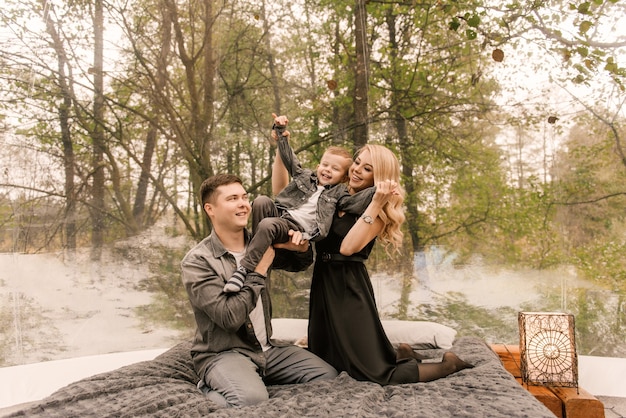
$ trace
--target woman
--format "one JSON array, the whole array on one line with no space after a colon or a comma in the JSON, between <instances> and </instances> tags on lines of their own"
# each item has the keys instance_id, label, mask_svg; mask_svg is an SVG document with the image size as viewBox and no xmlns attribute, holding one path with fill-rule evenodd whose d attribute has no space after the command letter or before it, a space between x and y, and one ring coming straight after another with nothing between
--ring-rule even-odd
<instances>
[{"instance_id":1,"label":"woman","mask_svg":"<svg viewBox=\"0 0 626 418\"><path fill-rule=\"evenodd\" d=\"M370 253L378 236L388 251L397 249L401 243L402 235L400 228L405 219L403 209L404 192L399 183L400 174L398 160L390 150L381 145L366 145L357 152L349 173L349 188L352 195L376 184L376 191L369 205L361 215L336 213L328 237L316 243L317 256L311 285L308 342L310 350L340 371L345 371L355 379L375 382L383 385L431 381L473 366L461 360L452 352L445 353L442 361L438 363L420 363L414 358L400 358L386 335L377 312L372 285L364 262Z\"/></svg>"}]
</instances>

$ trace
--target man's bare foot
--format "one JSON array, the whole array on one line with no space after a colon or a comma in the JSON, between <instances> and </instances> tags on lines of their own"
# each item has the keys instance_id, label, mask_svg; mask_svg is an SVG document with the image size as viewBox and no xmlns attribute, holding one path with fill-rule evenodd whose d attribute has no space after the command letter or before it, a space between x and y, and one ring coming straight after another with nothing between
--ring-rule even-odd
<instances>
[{"instance_id":1,"label":"man's bare foot","mask_svg":"<svg viewBox=\"0 0 626 418\"><path fill-rule=\"evenodd\" d=\"M396 351L396 360L398 361L403 359L407 359L412 357L412 349L408 344L404 343L400 343L397 348Z\"/></svg>"},{"instance_id":2,"label":"man's bare foot","mask_svg":"<svg viewBox=\"0 0 626 418\"><path fill-rule=\"evenodd\" d=\"M396 350L396 357L397 361L404 359L412 358L420 362L427 358L415 352L409 344L404 343L400 343Z\"/></svg>"},{"instance_id":3,"label":"man's bare foot","mask_svg":"<svg viewBox=\"0 0 626 418\"><path fill-rule=\"evenodd\" d=\"M444 352L442 363L449 367L450 367L450 374L454 373L467 368L474 368L475 366L460 359L457 355L452 352Z\"/></svg>"}]
</instances>

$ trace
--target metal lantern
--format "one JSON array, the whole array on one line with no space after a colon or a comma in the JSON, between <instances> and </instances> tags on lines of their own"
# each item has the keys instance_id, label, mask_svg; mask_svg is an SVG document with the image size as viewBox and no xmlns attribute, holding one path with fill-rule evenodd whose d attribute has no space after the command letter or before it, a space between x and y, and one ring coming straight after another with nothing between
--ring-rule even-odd
<instances>
[{"instance_id":1,"label":"metal lantern","mask_svg":"<svg viewBox=\"0 0 626 418\"><path fill-rule=\"evenodd\" d=\"M528 385L535 385L573 387L578 388L578 366L575 342L575 329L574 316L570 314L549 312L520 312L518 317L520 336L520 352L522 381Z\"/></svg>"}]
</instances>

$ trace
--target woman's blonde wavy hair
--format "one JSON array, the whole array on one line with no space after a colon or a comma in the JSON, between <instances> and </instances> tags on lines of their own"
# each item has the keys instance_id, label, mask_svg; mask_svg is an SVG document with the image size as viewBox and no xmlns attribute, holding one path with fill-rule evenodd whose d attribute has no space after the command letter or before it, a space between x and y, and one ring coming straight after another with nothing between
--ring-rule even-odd
<instances>
[{"instance_id":1,"label":"woman's blonde wavy hair","mask_svg":"<svg viewBox=\"0 0 626 418\"><path fill-rule=\"evenodd\" d=\"M386 180L392 180L398 183L400 194L391 198L389 202L385 204L379 216L384 223L384 227L379 235L379 237L389 255L390 250L398 251L401 246L403 234L400 228L406 218L405 217L403 204L405 196L405 191L400 182L400 167L398 159L393 152L384 146L373 144L366 144L356 152L355 158L359 156L364 150L369 150L372 162L374 183Z\"/></svg>"}]
</instances>

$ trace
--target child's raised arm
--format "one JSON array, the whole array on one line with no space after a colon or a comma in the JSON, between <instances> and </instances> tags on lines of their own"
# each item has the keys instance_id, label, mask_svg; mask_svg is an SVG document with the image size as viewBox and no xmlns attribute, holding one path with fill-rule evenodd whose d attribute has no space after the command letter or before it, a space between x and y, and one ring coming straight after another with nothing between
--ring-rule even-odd
<instances>
[{"instance_id":1,"label":"child's raised arm","mask_svg":"<svg viewBox=\"0 0 626 418\"><path fill-rule=\"evenodd\" d=\"M272 177L271 181L272 185L272 194L275 196L283 190L289 182L289 173L283 162L277 147L276 154L272 167ZM288 122L287 116L278 116L273 112L274 124L278 125L286 126ZM276 132L273 129L271 133L273 139L277 140ZM289 132L285 131L283 135L289 137Z\"/></svg>"}]
</instances>

